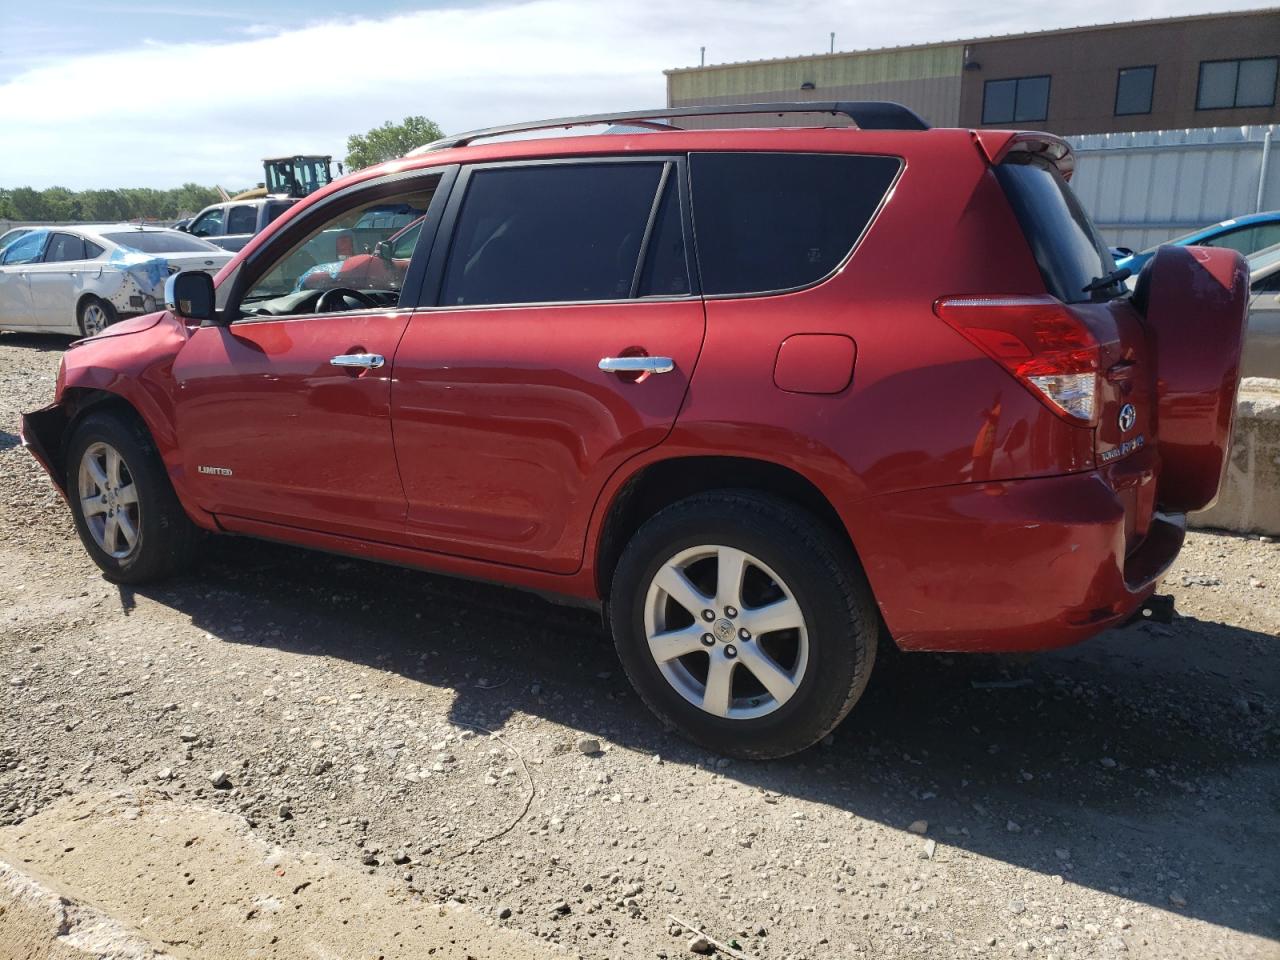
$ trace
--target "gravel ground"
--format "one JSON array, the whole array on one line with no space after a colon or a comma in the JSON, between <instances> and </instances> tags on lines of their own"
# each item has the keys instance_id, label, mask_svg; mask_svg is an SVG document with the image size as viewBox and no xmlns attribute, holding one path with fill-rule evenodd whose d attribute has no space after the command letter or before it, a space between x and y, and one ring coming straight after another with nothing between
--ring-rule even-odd
<instances>
[{"instance_id":1,"label":"gravel ground","mask_svg":"<svg viewBox=\"0 0 1280 960\"><path fill-rule=\"evenodd\" d=\"M828 744L782 762L748 763L706 756L659 726L631 692L594 615L509 591L243 540L217 540L192 575L148 589L117 588L101 579L76 540L65 506L16 438L18 413L48 402L64 340L0 334L0 685L0 826L18 824L69 793L143 787L246 817L264 840L324 854L400 883L429 905L457 899L488 918L594 958L685 957L695 928L753 958L932 957L1280 957L1280 737L1279 733L1280 543L1195 532L1167 583L1183 616L1174 624L1110 633L1066 652L1027 657L902 656L878 665L869 692Z\"/></svg>"}]
</instances>

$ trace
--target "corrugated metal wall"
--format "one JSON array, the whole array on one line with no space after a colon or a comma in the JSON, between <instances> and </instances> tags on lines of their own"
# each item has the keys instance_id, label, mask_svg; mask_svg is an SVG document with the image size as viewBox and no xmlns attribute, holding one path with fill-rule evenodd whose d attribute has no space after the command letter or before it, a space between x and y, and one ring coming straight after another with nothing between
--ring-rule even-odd
<instances>
[{"instance_id":1,"label":"corrugated metal wall","mask_svg":"<svg viewBox=\"0 0 1280 960\"><path fill-rule=\"evenodd\" d=\"M1271 130L1274 141L1280 141L1279 125L1068 136L1078 159L1072 186L1110 244L1142 249L1205 225L1256 211L1266 134ZM1280 210L1280 143L1273 142L1263 184L1261 210Z\"/></svg>"},{"instance_id":2,"label":"corrugated metal wall","mask_svg":"<svg viewBox=\"0 0 1280 960\"><path fill-rule=\"evenodd\" d=\"M906 104L934 125L954 126L959 118L963 45L943 45L911 49L832 54L809 57L667 71L668 101L669 106L799 100L886 99ZM806 122L803 118L790 118L783 123L798 124ZM804 83L813 83L814 90L801 90ZM714 120L695 124L712 127Z\"/></svg>"}]
</instances>

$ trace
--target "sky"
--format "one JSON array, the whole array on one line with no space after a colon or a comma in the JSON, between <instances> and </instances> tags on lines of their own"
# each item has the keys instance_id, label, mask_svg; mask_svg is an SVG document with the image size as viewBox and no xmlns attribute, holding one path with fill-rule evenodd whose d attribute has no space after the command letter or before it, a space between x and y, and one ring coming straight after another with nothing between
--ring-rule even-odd
<instances>
[{"instance_id":1,"label":"sky","mask_svg":"<svg viewBox=\"0 0 1280 960\"><path fill-rule=\"evenodd\" d=\"M708 64L826 52L831 30L841 51L1115 21L1267 6L1264 2L1199 0L1079 0L1072 4L992 4L986 0L918 0L910 5L854 0L382 0L376 4L333 0L0 0L0 187L169 187L191 182L239 187L261 181L263 156L316 152L344 156L347 136L411 114L427 115L448 132L536 118L665 105L664 69L696 65L703 45Z\"/></svg>"}]
</instances>

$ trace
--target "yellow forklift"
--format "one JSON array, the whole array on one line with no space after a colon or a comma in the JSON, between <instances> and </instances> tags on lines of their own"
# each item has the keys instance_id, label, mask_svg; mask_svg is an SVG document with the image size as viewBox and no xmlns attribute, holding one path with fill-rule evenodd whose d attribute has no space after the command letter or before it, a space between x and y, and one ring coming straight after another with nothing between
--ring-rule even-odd
<instances>
[{"instance_id":1,"label":"yellow forklift","mask_svg":"<svg viewBox=\"0 0 1280 960\"><path fill-rule=\"evenodd\" d=\"M268 196L279 197L302 198L329 184L334 178L332 173L333 157L326 155L296 155L284 157L268 158L263 160L265 180L260 186L227 198L231 200L254 199ZM342 162L337 162L338 176L343 174Z\"/></svg>"}]
</instances>

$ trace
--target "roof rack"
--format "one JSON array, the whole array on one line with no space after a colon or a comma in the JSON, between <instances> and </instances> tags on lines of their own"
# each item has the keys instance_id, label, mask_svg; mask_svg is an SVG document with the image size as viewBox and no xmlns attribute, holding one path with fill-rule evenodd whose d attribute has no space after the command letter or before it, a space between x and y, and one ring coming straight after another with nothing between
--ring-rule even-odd
<instances>
[{"instance_id":1,"label":"roof rack","mask_svg":"<svg viewBox=\"0 0 1280 960\"><path fill-rule=\"evenodd\" d=\"M512 124L481 129L439 139L410 151L410 156L438 150L467 145L477 139L515 133L593 125L621 123L663 130L682 129L671 124L657 121L673 118L734 115L778 115L804 113L824 113L847 116L862 130L928 130L928 124L913 111L901 104L884 101L803 101L789 102L705 105L586 115Z\"/></svg>"}]
</instances>

